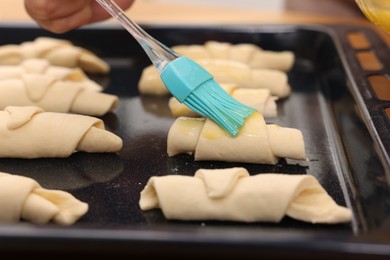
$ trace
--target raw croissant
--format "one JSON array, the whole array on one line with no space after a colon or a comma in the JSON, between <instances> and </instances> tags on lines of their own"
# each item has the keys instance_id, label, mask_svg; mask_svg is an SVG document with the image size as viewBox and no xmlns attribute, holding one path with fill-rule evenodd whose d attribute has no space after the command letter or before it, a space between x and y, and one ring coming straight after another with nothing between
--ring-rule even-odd
<instances>
[{"instance_id":1,"label":"raw croissant","mask_svg":"<svg viewBox=\"0 0 390 260\"><path fill-rule=\"evenodd\" d=\"M280 71L268 69L254 69L246 64L240 62L220 59L200 59L195 61L206 69L213 75L216 82L220 84L231 83L235 84L241 88L265 89L269 89L272 95L276 96L279 98L284 98L290 95L291 91L291 87L288 82L288 77L286 73ZM142 72L138 85L139 92L142 94L161 95L167 95L169 92L162 81L157 70L154 66L147 66Z\"/></svg>"},{"instance_id":2,"label":"raw croissant","mask_svg":"<svg viewBox=\"0 0 390 260\"><path fill-rule=\"evenodd\" d=\"M250 106L254 108L261 113L264 117L268 118L277 117L277 107L276 102L277 98L271 95L269 89L251 89L239 88L234 84L221 84L221 87L236 99L242 103L246 105ZM200 115L193 111L184 104L179 102L175 97L171 97L168 104L172 114L175 117L185 116L190 117L196 117Z\"/></svg>"},{"instance_id":3,"label":"raw croissant","mask_svg":"<svg viewBox=\"0 0 390 260\"><path fill-rule=\"evenodd\" d=\"M41 108L33 106L25 106L21 107L13 106L8 106L4 111L0 111L0 157L11 158L30 158L53 157L67 157L76 151L93 152L99 153L108 152L117 152L121 149L123 144L121 138L110 132L105 130L103 121L93 117L73 114L46 112Z\"/></svg>"},{"instance_id":4,"label":"raw croissant","mask_svg":"<svg viewBox=\"0 0 390 260\"><path fill-rule=\"evenodd\" d=\"M94 116L101 116L112 111L117 107L119 100L117 96L92 90L88 90L82 86L82 83L71 81L62 81L56 80L54 76L42 74L30 73L25 73L19 78L8 79L0 80L0 110L8 106L38 106L48 111L65 113L69 112Z\"/></svg>"},{"instance_id":5,"label":"raw croissant","mask_svg":"<svg viewBox=\"0 0 390 260\"><path fill-rule=\"evenodd\" d=\"M167 152L170 157L183 153L194 154L195 161L219 161L248 163L269 164L276 164L279 158L286 158L298 160L307 160L305 150L303 136L300 130L292 128L281 127L275 124L266 124L262 115L256 112L246 119L245 123L236 137L231 137L220 127L213 120L202 118L178 117L168 131L167 146Z\"/></svg>"},{"instance_id":6,"label":"raw croissant","mask_svg":"<svg viewBox=\"0 0 390 260\"><path fill-rule=\"evenodd\" d=\"M89 90L101 91L104 88L98 84L94 81L88 78L88 76L79 68L71 68L60 66L53 66L46 59L31 58L23 61L17 65L0 65L0 80L4 79L15 78L19 78L23 75L27 73L33 73L49 75L53 77L58 80L65 81L69 81L76 82L79 86Z\"/></svg>"},{"instance_id":7,"label":"raw croissant","mask_svg":"<svg viewBox=\"0 0 390 260\"><path fill-rule=\"evenodd\" d=\"M38 37L33 41L27 41L20 44L11 44L0 46L0 64L7 65L18 64L24 60L30 58L42 58L48 60L52 65L69 67L74 68L78 67L90 73L100 73L104 74L108 73L110 69L109 64L87 49L73 45L72 41L47 37Z\"/></svg>"},{"instance_id":8,"label":"raw croissant","mask_svg":"<svg viewBox=\"0 0 390 260\"><path fill-rule=\"evenodd\" d=\"M31 178L0 172L0 222L17 222L22 219L37 224L45 224L51 221L63 225L70 225L74 223L88 211L88 204L80 201L68 192L57 190L51 190L42 188L38 182Z\"/></svg>"},{"instance_id":9,"label":"raw croissant","mask_svg":"<svg viewBox=\"0 0 390 260\"><path fill-rule=\"evenodd\" d=\"M318 223L333 224L350 222L352 217L350 209L337 205L320 184L317 179L310 175L266 174L259 174L250 176L247 170L243 168L214 169L201 169L196 172L194 177L181 175L172 175L151 177L141 193L139 204L142 210L148 210L160 208L166 219L187 220L217 220L251 222L261 221L270 222L280 222L285 215L295 219L312 223Z\"/></svg>"},{"instance_id":10,"label":"raw croissant","mask_svg":"<svg viewBox=\"0 0 390 260\"><path fill-rule=\"evenodd\" d=\"M292 51L275 51L265 50L254 44L247 43L237 44L232 44L227 42L209 41L202 45L178 45L171 48L182 55L183 55L193 59L224 59L241 62L246 64L253 68L278 70L288 72L292 67L296 58Z\"/></svg>"}]
</instances>

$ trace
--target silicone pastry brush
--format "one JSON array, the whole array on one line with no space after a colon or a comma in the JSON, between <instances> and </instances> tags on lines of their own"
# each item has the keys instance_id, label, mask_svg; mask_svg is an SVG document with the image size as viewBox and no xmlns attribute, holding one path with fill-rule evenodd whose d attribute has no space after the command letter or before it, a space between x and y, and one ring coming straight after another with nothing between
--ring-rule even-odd
<instances>
[{"instance_id":1,"label":"silicone pastry brush","mask_svg":"<svg viewBox=\"0 0 390 260\"><path fill-rule=\"evenodd\" d=\"M192 60L175 52L149 35L144 30L128 17L120 7L112 0L96 0L110 15L117 19L122 26L135 38L142 47L158 71L163 82L172 95L195 112L213 120L232 136L237 135L246 118L253 113L255 109L240 103L220 87L211 74L202 67Z\"/></svg>"}]
</instances>

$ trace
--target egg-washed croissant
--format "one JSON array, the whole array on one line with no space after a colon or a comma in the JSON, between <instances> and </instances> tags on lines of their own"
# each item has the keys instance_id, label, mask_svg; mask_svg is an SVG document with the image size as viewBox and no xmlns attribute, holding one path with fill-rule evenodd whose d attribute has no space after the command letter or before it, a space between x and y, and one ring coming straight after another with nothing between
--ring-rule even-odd
<instances>
[{"instance_id":1,"label":"egg-washed croissant","mask_svg":"<svg viewBox=\"0 0 390 260\"><path fill-rule=\"evenodd\" d=\"M33 179L28 177L9 174L9 173L0 172L0 223L18 222L22 220L38 224L44 224L51 222L62 225L72 225L88 211L88 204L79 200L69 193L61 190L46 189Z\"/></svg>"},{"instance_id":2,"label":"egg-washed croissant","mask_svg":"<svg viewBox=\"0 0 390 260\"><path fill-rule=\"evenodd\" d=\"M276 96L279 98L285 98L291 94L291 87L288 82L288 77L286 73L280 71L268 69L254 69L244 63L230 60L216 59L197 59L196 62L212 74L216 82L220 84L235 84L241 88L265 89L269 89L272 95ZM138 85L139 92L142 94L159 95L164 95L169 94L169 92L161 79L157 69L153 66L147 66L142 72Z\"/></svg>"},{"instance_id":3,"label":"egg-washed croissant","mask_svg":"<svg viewBox=\"0 0 390 260\"><path fill-rule=\"evenodd\" d=\"M297 175L266 173L258 174L250 176L246 168L239 168L213 169L199 169L194 176L177 175L155 176L150 178L147 184L141 192L139 204L141 209L145 211L157 208L161 209L165 218L169 219L190 221L195 220L201 221L208 220L237 221L246 222L280 222L285 215L294 219L311 223L334 224L351 222L352 214L349 208L338 205L321 185L316 178L310 175Z\"/></svg>"},{"instance_id":4,"label":"egg-washed croissant","mask_svg":"<svg viewBox=\"0 0 390 260\"><path fill-rule=\"evenodd\" d=\"M244 104L254 108L264 116L264 117L268 118L277 117L277 106L276 102L277 98L272 96L269 89L253 89L239 88L234 84L221 84L221 87L226 91L233 97L240 102ZM184 104L179 102L175 97L171 97L169 101L168 105L173 116L176 117L184 116L191 117L196 117L201 116L189 108Z\"/></svg>"},{"instance_id":5,"label":"egg-washed croissant","mask_svg":"<svg viewBox=\"0 0 390 260\"><path fill-rule=\"evenodd\" d=\"M295 54L291 51L277 51L265 50L255 44L247 43L234 44L226 42L208 41L201 45L177 45L172 47L172 49L180 54L188 57L192 59L220 59L238 61L246 64L253 68L264 69L272 69L286 72L290 71L295 61Z\"/></svg>"},{"instance_id":6,"label":"egg-washed croissant","mask_svg":"<svg viewBox=\"0 0 390 260\"><path fill-rule=\"evenodd\" d=\"M0 110L8 106L37 106L51 112L74 113L95 116L101 116L107 113L115 110L119 102L119 98L115 95L100 92L84 88L82 83L73 81L65 81L57 80L54 76L42 74L30 73L25 73L19 78L15 78L0 80Z\"/></svg>"},{"instance_id":7,"label":"egg-washed croissant","mask_svg":"<svg viewBox=\"0 0 390 260\"><path fill-rule=\"evenodd\" d=\"M219 161L243 163L272 164L277 163L279 158L299 160L307 160L303 136L301 131L297 129L284 127L274 124L266 124L263 117L260 113L256 112L246 119L246 120L238 135L234 137L229 136L220 126L210 119L200 118L181 117L177 118L169 130L167 140L167 152L170 157L183 153L194 154L195 161Z\"/></svg>"},{"instance_id":8,"label":"egg-washed croissant","mask_svg":"<svg viewBox=\"0 0 390 260\"><path fill-rule=\"evenodd\" d=\"M84 48L75 45L69 40L46 37L38 37L31 41L26 41L19 44L9 44L0 46L0 64L7 65L18 64L24 60L30 58L42 58L48 60L53 65L74 68L78 67L88 72L92 73L107 74L110 70L109 64L90 51Z\"/></svg>"},{"instance_id":9,"label":"egg-washed croissant","mask_svg":"<svg viewBox=\"0 0 390 260\"><path fill-rule=\"evenodd\" d=\"M31 58L23 61L17 65L0 65L0 80L4 79L15 78L19 78L23 75L27 73L35 73L40 74L49 75L53 77L58 80L67 81L77 82L79 86L89 90L102 91L103 87L98 84L94 81L88 78L88 76L79 68L70 68L61 66L57 66L51 65L48 61L44 59L35 58Z\"/></svg>"},{"instance_id":10,"label":"egg-washed croissant","mask_svg":"<svg viewBox=\"0 0 390 260\"><path fill-rule=\"evenodd\" d=\"M105 129L104 122L100 119L88 116L73 114L46 112L41 108L34 106L9 106L0 112L0 158L43 158L56 157L61 158L68 157L73 153L79 151L95 153L114 152L118 152L122 147L123 143L121 138Z\"/></svg>"}]
</instances>

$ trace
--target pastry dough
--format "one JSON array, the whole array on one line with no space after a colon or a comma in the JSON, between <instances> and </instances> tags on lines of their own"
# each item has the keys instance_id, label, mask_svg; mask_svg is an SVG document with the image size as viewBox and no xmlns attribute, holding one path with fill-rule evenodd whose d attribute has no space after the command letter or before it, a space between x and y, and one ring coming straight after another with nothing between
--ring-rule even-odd
<instances>
[{"instance_id":1,"label":"pastry dough","mask_svg":"<svg viewBox=\"0 0 390 260\"><path fill-rule=\"evenodd\" d=\"M50 112L60 112L65 113L69 112L94 116L101 116L107 113L115 110L119 102L119 98L117 96L92 90L88 90L82 86L82 83L71 81L62 81L56 80L54 76L34 73L25 73L19 78L15 78L0 80L0 110L8 106L38 106Z\"/></svg>"},{"instance_id":2,"label":"pastry dough","mask_svg":"<svg viewBox=\"0 0 390 260\"><path fill-rule=\"evenodd\" d=\"M233 97L240 102L244 104L254 108L261 113L264 117L268 118L277 117L277 107L276 103L277 97L272 96L269 89L251 89L239 88L234 84L221 84L221 87L226 91ZM179 102L175 97L171 97L168 104L171 112L174 117L186 116L189 117L197 117L201 115L193 111L184 104Z\"/></svg>"},{"instance_id":3,"label":"pastry dough","mask_svg":"<svg viewBox=\"0 0 390 260\"><path fill-rule=\"evenodd\" d=\"M7 65L18 64L24 60L30 58L42 58L48 60L52 65L69 67L74 68L78 67L90 73L100 73L104 74L108 73L110 69L109 64L90 51L84 48L76 46L70 41L62 39L58 39L49 37L38 37L33 41L27 41L20 44L11 44L0 46L0 64Z\"/></svg>"},{"instance_id":4,"label":"pastry dough","mask_svg":"<svg viewBox=\"0 0 390 260\"><path fill-rule=\"evenodd\" d=\"M62 113L46 112L42 109L38 107L32 106L16 107L18 106L8 106L4 111L0 111L0 157L11 158L29 158L52 157L69 157L74 151L94 152L98 153L109 152L117 152L121 149L123 144L121 138L110 132L105 130L103 120L94 117L79 115Z\"/></svg>"},{"instance_id":5,"label":"pastry dough","mask_svg":"<svg viewBox=\"0 0 390 260\"><path fill-rule=\"evenodd\" d=\"M281 158L300 160L307 160L302 132L298 129L282 127L275 124L266 124L262 115L256 112L246 119L245 123L236 137L231 137L218 125L210 119L200 118L181 117L177 118L169 130L167 141L167 152L170 157L183 153L194 154L195 161L219 161L248 163L269 164L275 164Z\"/></svg>"},{"instance_id":6,"label":"pastry dough","mask_svg":"<svg viewBox=\"0 0 390 260\"><path fill-rule=\"evenodd\" d=\"M89 90L102 91L103 87L98 84L94 81L88 78L88 76L79 68L71 68L59 66L52 66L46 59L31 58L23 61L18 65L0 65L0 80L12 78L19 78L23 75L27 73L33 73L49 75L53 77L58 80L65 81L71 81L77 83L79 86Z\"/></svg>"},{"instance_id":7,"label":"pastry dough","mask_svg":"<svg viewBox=\"0 0 390 260\"><path fill-rule=\"evenodd\" d=\"M253 68L264 69L273 69L288 72L292 67L295 61L295 54L291 51L275 51L265 50L254 44L247 43L237 44L232 44L227 42L209 41L202 45L177 45L172 47L172 49L180 54L188 57L192 59L226 59L241 62L247 64Z\"/></svg>"},{"instance_id":8,"label":"pastry dough","mask_svg":"<svg viewBox=\"0 0 390 260\"><path fill-rule=\"evenodd\" d=\"M197 59L196 62L203 67L213 75L216 82L220 84L225 84L232 83L237 85L241 88L267 89L271 90L271 94L280 98L284 98L290 95L291 91L291 87L288 82L288 77L286 73L280 71L268 69L254 69L246 64L240 62L220 59ZM167 95L169 92L162 81L158 72L154 66L147 66L142 72L138 85L139 92L142 94L159 95Z\"/></svg>"},{"instance_id":9,"label":"pastry dough","mask_svg":"<svg viewBox=\"0 0 390 260\"><path fill-rule=\"evenodd\" d=\"M88 204L78 200L74 196L67 192L59 190L51 190L40 187L42 186L32 178L0 172L0 222L17 222L23 219L36 224L45 224L51 221L63 225L70 225L74 223L88 211Z\"/></svg>"},{"instance_id":10,"label":"pastry dough","mask_svg":"<svg viewBox=\"0 0 390 260\"><path fill-rule=\"evenodd\" d=\"M345 207L339 206L328 194L320 184L317 179L310 175L296 175L264 173L250 176L246 169L242 168L213 169L201 169L196 172L194 177L181 175L154 176L150 178L146 186L141 192L139 204L142 210L148 210L160 208L166 219L187 220L218 220L250 222L280 222L285 215L298 220L313 223L333 224L350 222L352 217L351 210Z\"/></svg>"}]
</instances>

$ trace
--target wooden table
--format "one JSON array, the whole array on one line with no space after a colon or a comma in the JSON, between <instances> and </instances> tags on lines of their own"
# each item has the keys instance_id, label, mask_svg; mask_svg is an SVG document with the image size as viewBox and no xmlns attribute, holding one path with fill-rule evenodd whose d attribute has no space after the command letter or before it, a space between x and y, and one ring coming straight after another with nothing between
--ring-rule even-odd
<instances>
[{"instance_id":1,"label":"wooden table","mask_svg":"<svg viewBox=\"0 0 390 260\"><path fill-rule=\"evenodd\" d=\"M348 24L371 27L377 30L390 47L390 35L388 35L364 18L343 17L292 12L269 12L241 10L234 10L230 8L219 8L207 6L196 6L164 3L160 3L152 1L142 1L138 0L127 12L136 22L143 23L147 23L170 24L174 23L185 24L255 24L259 23L264 24ZM33 22L24 9L23 0L2 0L0 3L0 22Z\"/></svg>"}]
</instances>

